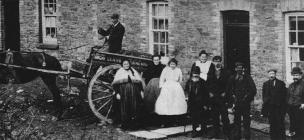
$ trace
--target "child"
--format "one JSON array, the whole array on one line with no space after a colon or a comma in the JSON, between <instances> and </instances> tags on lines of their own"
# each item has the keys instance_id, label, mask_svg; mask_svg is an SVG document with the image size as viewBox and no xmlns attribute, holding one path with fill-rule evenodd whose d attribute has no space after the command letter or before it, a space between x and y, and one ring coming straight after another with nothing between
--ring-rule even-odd
<instances>
[{"instance_id":1,"label":"child","mask_svg":"<svg viewBox=\"0 0 304 140\"><path fill-rule=\"evenodd\" d=\"M187 81L185 90L188 94L189 99L188 103L191 119L193 131L192 132L192 137L196 137L206 132L206 122L208 118L206 113L207 109L207 102L209 97L207 88L206 81L201 78L200 77L200 68L196 66L192 69L192 70L190 79ZM201 129L198 133L198 128L200 124L201 125Z\"/></svg>"}]
</instances>

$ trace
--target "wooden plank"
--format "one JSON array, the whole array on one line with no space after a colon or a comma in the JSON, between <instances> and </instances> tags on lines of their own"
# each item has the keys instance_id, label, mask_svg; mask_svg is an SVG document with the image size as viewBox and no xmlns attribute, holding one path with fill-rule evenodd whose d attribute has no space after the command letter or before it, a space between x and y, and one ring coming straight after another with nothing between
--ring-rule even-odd
<instances>
[{"instance_id":1,"label":"wooden plank","mask_svg":"<svg viewBox=\"0 0 304 140\"><path fill-rule=\"evenodd\" d=\"M47 73L61 75L69 75L69 72L61 71L49 70L36 68L24 66L13 65L11 64L6 64L0 63L1 66L11 67L15 68L19 68L24 69L36 71Z\"/></svg>"}]
</instances>

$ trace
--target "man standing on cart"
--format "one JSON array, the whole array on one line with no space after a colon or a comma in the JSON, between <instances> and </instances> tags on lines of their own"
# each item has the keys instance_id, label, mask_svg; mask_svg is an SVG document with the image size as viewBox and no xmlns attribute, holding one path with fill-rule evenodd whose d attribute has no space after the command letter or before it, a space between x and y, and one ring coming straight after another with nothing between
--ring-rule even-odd
<instances>
[{"instance_id":1,"label":"man standing on cart","mask_svg":"<svg viewBox=\"0 0 304 140\"><path fill-rule=\"evenodd\" d=\"M99 34L106 37L106 42L108 42L109 48L109 52L114 53L119 53L121 50L122 46L122 42L125 31L125 29L123 25L119 22L119 16L118 14L114 14L111 16L112 22L113 24L106 30L102 29L104 28L99 28L98 31Z\"/></svg>"}]
</instances>

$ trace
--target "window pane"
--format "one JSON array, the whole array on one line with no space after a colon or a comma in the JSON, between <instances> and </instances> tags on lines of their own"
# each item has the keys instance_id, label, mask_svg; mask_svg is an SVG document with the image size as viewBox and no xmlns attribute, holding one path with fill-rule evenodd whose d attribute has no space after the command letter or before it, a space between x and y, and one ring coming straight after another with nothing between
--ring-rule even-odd
<instances>
[{"instance_id":1,"label":"window pane","mask_svg":"<svg viewBox=\"0 0 304 140\"><path fill-rule=\"evenodd\" d=\"M161 49L160 54L161 56L165 56L166 52L166 46L165 45L161 45Z\"/></svg>"},{"instance_id":2,"label":"window pane","mask_svg":"<svg viewBox=\"0 0 304 140\"><path fill-rule=\"evenodd\" d=\"M154 46L153 51L153 53L157 55L159 54L159 48L157 44L154 44L153 48Z\"/></svg>"},{"instance_id":3,"label":"window pane","mask_svg":"<svg viewBox=\"0 0 304 140\"><path fill-rule=\"evenodd\" d=\"M299 58L298 48L291 48L290 52L291 50L291 61L299 61L298 57Z\"/></svg>"},{"instance_id":4,"label":"window pane","mask_svg":"<svg viewBox=\"0 0 304 140\"><path fill-rule=\"evenodd\" d=\"M155 43L159 43L159 32L153 32L153 36L154 40L153 38L154 42Z\"/></svg>"},{"instance_id":5,"label":"window pane","mask_svg":"<svg viewBox=\"0 0 304 140\"><path fill-rule=\"evenodd\" d=\"M48 27L56 27L56 18L54 17L46 17L45 20L45 26Z\"/></svg>"},{"instance_id":6,"label":"window pane","mask_svg":"<svg viewBox=\"0 0 304 140\"><path fill-rule=\"evenodd\" d=\"M51 31L51 29L50 28L46 28L46 37L50 37Z\"/></svg>"},{"instance_id":7,"label":"window pane","mask_svg":"<svg viewBox=\"0 0 304 140\"><path fill-rule=\"evenodd\" d=\"M166 42L164 43L168 43L169 41L168 36L168 32L165 32Z\"/></svg>"},{"instance_id":8,"label":"window pane","mask_svg":"<svg viewBox=\"0 0 304 140\"><path fill-rule=\"evenodd\" d=\"M45 5L46 4L49 3L49 0L44 0Z\"/></svg>"},{"instance_id":9,"label":"window pane","mask_svg":"<svg viewBox=\"0 0 304 140\"><path fill-rule=\"evenodd\" d=\"M157 6L156 8L156 4L152 4L152 15L155 16L157 15L156 10Z\"/></svg>"},{"instance_id":10,"label":"window pane","mask_svg":"<svg viewBox=\"0 0 304 140\"><path fill-rule=\"evenodd\" d=\"M164 29L164 19L159 19L159 29Z\"/></svg>"},{"instance_id":11,"label":"window pane","mask_svg":"<svg viewBox=\"0 0 304 140\"><path fill-rule=\"evenodd\" d=\"M168 30L168 19L165 19L165 29Z\"/></svg>"},{"instance_id":12,"label":"window pane","mask_svg":"<svg viewBox=\"0 0 304 140\"><path fill-rule=\"evenodd\" d=\"M304 17L303 16L299 16L298 19L298 30L304 30Z\"/></svg>"},{"instance_id":13,"label":"window pane","mask_svg":"<svg viewBox=\"0 0 304 140\"><path fill-rule=\"evenodd\" d=\"M166 14L165 13L165 9L164 4L159 4L158 8L159 12L158 10L159 14L158 16L160 16L164 17Z\"/></svg>"},{"instance_id":14,"label":"window pane","mask_svg":"<svg viewBox=\"0 0 304 140\"><path fill-rule=\"evenodd\" d=\"M53 0L49 0L49 3L53 3Z\"/></svg>"},{"instance_id":15,"label":"window pane","mask_svg":"<svg viewBox=\"0 0 304 140\"><path fill-rule=\"evenodd\" d=\"M56 37L56 28L51 28L51 37L54 38Z\"/></svg>"},{"instance_id":16,"label":"window pane","mask_svg":"<svg viewBox=\"0 0 304 140\"><path fill-rule=\"evenodd\" d=\"M289 27L290 25L289 29L292 30L296 30L296 17L295 16L291 16L290 18L289 16L289 25L290 23Z\"/></svg>"},{"instance_id":17,"label":"window pane","mask_svg":"<svg viewBox=\"0 0 304 140\"><path fill-rule=\"evenodd\" d=\"M158 23L157 25L158 21L157 23L158 20L154 18L153 19L153 29L158 29Z\"/></svg>"},{"instance_id":18,"label":"window pane","mask_svg":"<svg viewBox=\"0 0 304 140\"><path fill-rule=\"evenodd\" d=\"M299 53L300 57L299 55L300 59L299 57L300 61L304 61L304 48L299 48Z\"/></svg>"},{"instance_id":19,"label":"window pane","mask_svg":"<svg viewBox=\"0 0 304 140\"><path fill-rule=\"evenodd\" d=\"M289 39L290 45L296 45L296 32L290 32L289 35Z\"/></svg>"},{"instance_id":20,"label":"window pane","mask_svg":"<svg viewBox=\"0 0 304 140\"><path fill-rule=\"evenodd\" d=\"M166 37L165 39L166 35L166 32L161 32L160 39L160 43L165 43Z\"/></svg>"},{"instance_id":21,"label":"window pane","mask_svg":"<svg viewBox=\"0 0 304 140\"><path fill-rule=\"evenodd\" d=\"M166 56L169 52L169 49L167 44L166 47Z\"/></svg>"},{"instance_id":22,"label":"window pane","mask_svg":"<svg viewBox=\"0 0 304 140\"><path fill-rule=\"evenodd\" d=\"M299 32L298 35L298 44L300 45L304 45L304 32Z\"/></svg>"}]
</instances>

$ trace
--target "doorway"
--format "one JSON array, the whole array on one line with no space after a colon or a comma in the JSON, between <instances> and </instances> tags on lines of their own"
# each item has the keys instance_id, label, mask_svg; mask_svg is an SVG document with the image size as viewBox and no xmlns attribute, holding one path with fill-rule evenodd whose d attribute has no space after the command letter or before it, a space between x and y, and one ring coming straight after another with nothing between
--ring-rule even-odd
<instances>
[{"instance_id":1,"label":"doorway","mask_svg":"<svg viewBox=\"0 0 304 140\"><path fill-rule=\"evenodd\" d=\"M19 51L20 49L20 30L19 11L19 0L3 0L2 3L3 8L4 24L3 23L4 31L4 47L6 50L9 49L16 51Z\"/></svg>"},{"instance_id":2,"label":"doorway","mask_svg":"<svg viewBox=\"0 0 304 140\"><path fill-rule=\"evenodd\" d=\"M247 72L250 74L250 59L249 38L249 12L247 11L239 11L234 10L230 11L226 11L222 12L223 18L224 51L224 63L226 68L232 71L234 70L234 66L235 62L240 62L244 63Z\"/></svg>"}]
</instances>

